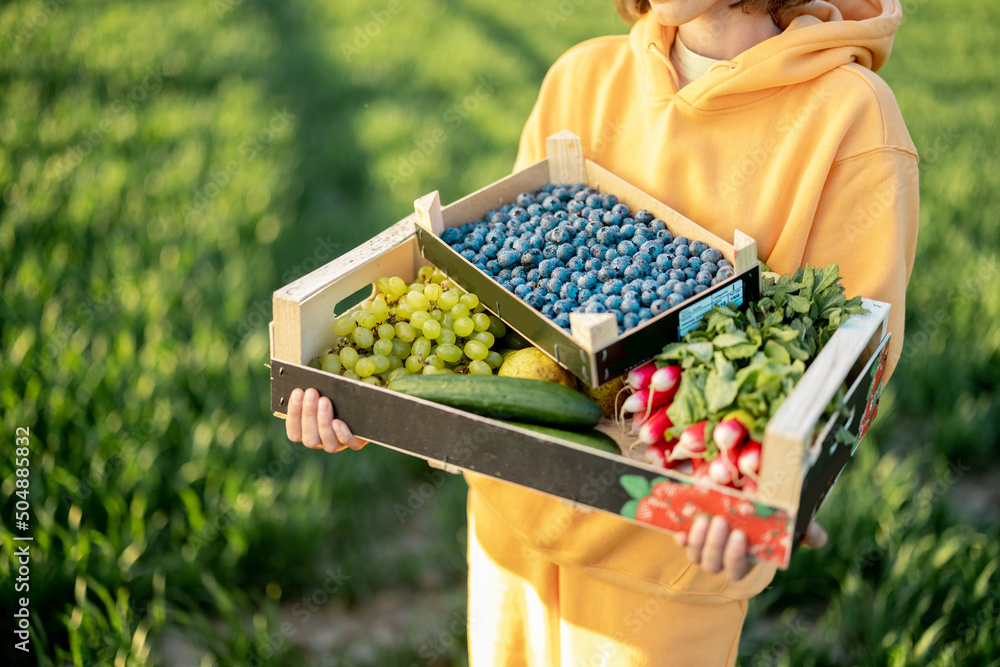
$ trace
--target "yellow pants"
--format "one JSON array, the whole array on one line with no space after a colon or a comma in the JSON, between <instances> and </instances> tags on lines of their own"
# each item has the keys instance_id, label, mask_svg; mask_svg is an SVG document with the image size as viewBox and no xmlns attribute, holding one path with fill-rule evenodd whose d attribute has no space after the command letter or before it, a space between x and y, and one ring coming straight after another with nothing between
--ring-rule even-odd
<instances>
[{"instance_id":1,"label":"yellow pants","mask_svg":"<svg viewBox=\"0 0 1000 667\"><path fill-rule=\"evenodd\" d=\"M707 575L694 565L676 581L692 582L693 591L664 588L661 594L651 594L650 581L640 581L636 586L622 585L622 579L610 580L593 568L559 564L518 537L473 486L469 498L469 646L471 667L601 666L718 667L735 665L740 634L747 609L747 598L728 597L730 582L715 580L724 575ZM755 591L763 588L773 575L773 569L751 578ZM662 535L671 545L674 539Z\"/></svg>"}]
</instances>

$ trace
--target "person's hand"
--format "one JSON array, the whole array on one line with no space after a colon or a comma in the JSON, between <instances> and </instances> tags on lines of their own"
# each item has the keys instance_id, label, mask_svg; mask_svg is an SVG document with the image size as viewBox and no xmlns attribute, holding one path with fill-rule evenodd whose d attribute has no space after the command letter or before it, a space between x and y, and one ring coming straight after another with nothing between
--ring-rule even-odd
<instances>
[{"instance_id":1,"label":"person's hand","mask_svg":"<svg viewBox=\"0 0 1000 667\"><path fill-rule=\"evenodd\" d=\"M348 448L359 450L368 442L354 436L345 422L334 418L333 403L327 397L320 397L317 391L311 388L304 391L298 388L293 390L289 399L286 423L286 434L290 441L302 442L305 447L313 449L321 449L331 453Z\"/></svg>"},{"instance_id":2,"label":"person's hand","mask_svg":"<svg viewBox=\"0 0 1000 667\"><path fill-rule=\"evenodd\" d=\"M701 565L708 573L715 574L724 570L731 581L738 581L744 578L750 570L747 556L748 544L746 535L741 530L731 531L724 517L714 517L710 522L708 516L701 516L696 519L688 533L677 533L676 538L679 545L686 548L689 559L692 563ZM802 543L805 547L820 548L827 543L827 533L818 523L811 522Z\"/></svg>"}]
</instances>

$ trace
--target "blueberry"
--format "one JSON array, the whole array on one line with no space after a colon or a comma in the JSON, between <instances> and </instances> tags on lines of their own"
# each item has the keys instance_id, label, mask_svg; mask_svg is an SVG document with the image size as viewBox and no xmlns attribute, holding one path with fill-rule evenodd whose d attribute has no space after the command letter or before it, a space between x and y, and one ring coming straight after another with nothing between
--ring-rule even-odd
<instances>
[{"instance_id":1,"label":"blueberry","mask_svg":"<svg viewBox=\"0 0 1000 667\"><path fill-rule=\"evenodd\" d=\"M622 303L620 307L622 311L627 314L630 313L637 313L641 306L638 300L634 299L630 297L623 297Z\"/></svg>"},{"instance_id":2,"label":"blueberry","mask_svg":"<svg viewBox=\"0 0 1000 667\"><path fill-rule=\"evenodd\" d=\"M683 236L674 238L674 243L679 246L684 245L689 245L690 242L688 238Z\"/></svg>"},{"instance_id":3,"label":"blueberry","mask_svg":"<svg viewBox=\"0 0 1000 667\"><path fill-rule=\"evenodd\" d=\"M544 210L539 203L533 203L526 207L525 208L527 213L533 218L538 217L543 215Z\"/></svg>"},{"instance_id":4,"label":"blueberry","mask_svg":"<svg viewBox=\"0 0 1000 667\"><path fill-rule=\"evenodd\" d=\"M590 249L584 246L576 248L576 256L581 259L585 261L589 259L593 256Z\"/></svg>"},{"instance_id":5,"label":"blueberry","mask_svg":"<svg viewBox=\"0 0 1000 667\"><path fill-rule=\"evenodd\" d=\"M580 289L593 289L597 284L598 280L596 272L592 271L589 271L584 274L578 279L577 284Z\"/></svg>"},{"instance_id":6,"label":"blueberry","mask_svg":"<svg viewBox=\"0 0 1000 667\"><path fill-rule=\"evenodd\" d=\"M673 293L674 289L681 281L674 279L670 279L663 285L667 288Z\"/></svg>"},{"instance_id":7,"label":"blueberry","mask_svg":"<svg viewBox=\"0 0 1000 667\"><path fill-rule=\"evenodd\" d=\"M609 248L605 253L603 257L604 261L609 264L621 256L615 248Z\"/></svg>"},{"instance_id":8,"label":"blueberry","mask_svg":"<svg viewBox=\"0 0 1000 667\"><path fill-rule=\"evenodd\" d=\"M626 257L617 257L611 261L610 266L619 274L623 273L625 269L631 265L630 260Z\"/></svg>"},{"instance_id":9,"label":"blueberry","mask_svg":"<svg viewBox=\"0 0 1000 667\"><path fill-rule=\"evenodd\" d=\"M547 244L542 250L542 259L554 259L556 255L557 247L553 244Z\"/></svg>"},{"instance_id":10,"label":"blueberry","mask_svg":"<svg viewBox=\"0 0 1000 667\"><path fill-rule=\"evenodd\" d=\"M615 269L610 266L603 266L598 272L598 277L599 281L609 281L618 277L618 273Z\"/></svg>"},{"instance_id":11,"label":"blueberry","mask_svg":"<svg viewBox=\"0 0 1000 667\"><path fill-rule=\"evenodd\" d=\"M648 224L650 222L655 219L652 213L647 210L643 209L638 211L634 214L635 221Z\"/></svg>"},{"instance_id":12,"label":"blueberry","mask_svg":"<svg viewBox=\"0 0 1000 667\"><path fill-rule=\"evenodd\" d=\"M547 183L540 188L540 192L550 193L553 192L556 186L551 183Z\"/></svg>"},{"instance_id":13,"label":"blueberry","mask_svg":"<svg viewBox=\"0 0 1000 667\"><path fill-rule=\"evenodd\" d=\"M458 229L454 228L447 228L442 234L441 239L450 246L458 242L461 238L461 234Z\"/></svg>"},{"instance_id":14,"label":"blueberry","mask_svg":"<svg viewBox=\"0 0 1000 667\"><path fill-rule=\"evenodd\" d=\"M720 269L725 266L727 266L733 269L733 265L729 260L725 259L720 259L717 263Z\"/></svg>"},{"instance_id":15,"label":"blueberry","mask_svg":"<svg viewBox=\"0 0 1000 667\"><path fill-rule=\"evenodd\" d=\"M558 245L561 244L567 243L571 240L573 235L570 230L570 229L561 225L546 234L547 240Z\"/></svg>"},{"instance_id":16,"label":"blueberry","mask_svg":"<svg viewBox=\"0 0 1000 667\"><path fill-rule=\"evenodd\" d=\"M686 277L682 270L678 269L671 269L667 272L669 280L675 280L681 282L686 281Z\"/></svg>"},{"instance_id":17,"label":"blueberry","mask_svg":"<svg viewBox=\"0 0 1000 667\"><path fill-rule=\"evenodd\" d=\"M663 285L670 279L666 272L659 272L655 274L657 285Z\"/></svg>"},{"instance_id":18,"label":"blueberry","mask_svg":"<svg viewBox=\"0 0 1000 667\"><path fill-rule=\"evenodd\" d=\"M669 243L674 239L669 231L665 229L662 229L655 232L656 239L664 243Z\"/></svg>"},{"instance_id":19,"label":"blueberry","mask_svg":"<svg viewBox=\"0 0 1000 667\"><path fill-rule=\"evenodd\" d=\"M629 240L623 240L617 245L617 249L620 254L624 256L630 256L634 254L637 250L637 246L633 241Z\"/></svg>"},{"instance_id":20,"label":"blueberry","mask_svg":"<svg viewBox=\"0 0 1000 667\"><path fill-rule=\"evenodd\" d=\"M592 290L580 288L577 298L577 302L580 304L586 303L588 299L590 299L593 294Z\"/></svg>"},{"instance_id":21,"label":"blueberry","mask_svg":"<svg viewBox=\"0 0 1000 667\"><path fill-rule=\"evenodd\" d=\"M560 327L567 330L571 330L570 320L569 313L564 312L557 315L554 320L555 324Z\"/></svg>"},{"instance_id":22,"label":"blueberry","mask_svg":"<svg viewBox=\"0 0 1000 667\"><path fill-rule=\"evenodd\" d=\"M474 233L466 236L464 243L466 248L478 252L485 243L485 235L478 233Z\"/></svg>"},{"instance_id":23,"label":"blueberry","mask_svg":"<svg viewBox=\"0 0 1000 667\"><path fill-rule=\"evenodd\" d=\"M694 269L692 267L688 266L684 271L685 276L687 280L695 280L698 272Z\"/></svg>"},{"instance_id":24,"label":"blueberry","mask_svg":"<svg viewBox=\"0 0 1000 667\"><path fill-rule=\"evenodd\" d=\"M575 249L570 243L564 243L559 245L556 251L555 257L564 262L568 261L571 258L575 257Z\"/></svg>"},{"instance_id":25,"label":"blueberry","mask_svg":"<svg viewBox=\"0 0 1000 667\"><path fill-rule=\"evenodd\" d=\"M652 264L653 260L651 256L646 252L639 250L632 257L633 263L640 260L646 263L647 265Z\"/></svg>"},{"instance_id":26,"label":"blueberry","mask_svg":"<svg viewBox=\"0 0 1000 667\"><path fill-rule=\"evenodd\" d=\"M634 235L636 230L634 224L625 224L621 225L620 232L622 239L631 239Z\"/></svg>"},{"instance_id":27,"label":"blueberry","mask_svg":"<svg viewBox=\"0 0 1000 667\"><path fill-rule=\"evenodd\" d=\"M564 313L572 312L577 306L575 299L561 298L553 304L553 310L556 315Z\"/></svg>"},{"instance_id":28,"label":"blueberry","mask_svg":"<svg viewBox=\"0 0 1000 667\"><path fill-rule=\"evenodd\" d=\"M708 245L699 240L693 240L689 245L691 249L693 255L697 256L701 255L704 251L708 249Z\"/></svg>"},{"instance_id":29,"label":"blueberry","mask_svg":"<svg viewBox=\"0 0 1000 667\"><path fill-rule=\"evenodd\" d=\"M637 326L640 322L639 318L637 312L628 312L624 314L623 321L623 328L627 330L631 329Z\"/></svg>"},{"instance_id":30,"label":"blueberry","mask_svg":"<svg viewBox=\"0 0 1000 667\"><path fill-rule=\"evenodd\" d=\"M528 240L529 247L536 249L541 249L545 246L545 242L542 236L536 234L532 234Z\"/></svg>"},{"instance_id":31,"label":"blueberry","mask_svg":"<svg viewBox=\"0 0 1000 667\"><path fill-rule=\"evenodd\" d=\"M552 270L551 277L561 282L565 282L569 280L571 273L569 269L563 266L559 266Z\"/></svg>"},{"instance_id":32,"label":"blueberry","mask_svg":"<svg viewBox=\"0 0 1000 667\"><path fill-rule=\"evenodd\" d=\"M554 309L552 304L543 303L541 310L542 315L548 318L554 318Z\"/></svg>"},{"instance_id":33,"label":"blueberry","mask_svg":"<svg viewBox=\"0 0 1000 667\"><path fill-rule=\"evenodd\" d=\"M600 209L593 209L587 217L588 220L592 222L600 223L603 221L604 211Z\"/></svg>"},{"instance_id":34,"label":"blueberry","mask_svg":"<svg viewBox=\"0 0 1000 667\"><path fill-rule=\"evenodd\" d=\"M461 255L466 259L472 261L476 254L473 250L462 250Z\"/></svg>"},{"instance_id":35,"label":"blueberry","mask_svg":"<svg viewBox=\"0 0 1000 667\"><path fill-rule=\"evenodd\" d=\"M663 249L663 244L654 240L652 241L647 241L640 246L640 251L647 253L650 257L655 258L661 254Z\"/></svg>"},{"instance_id":36,"label":"blueberry","mask_svg":"<svg viewBox=\"0 0 1000 667\"><path fill-rule=\"evenodd\" d=\"M662 271L666 271L672 268L673 255L661 254L656 257L655 262L655 266Z\"/></svg>"},{"instance_id":37,"label":"blueberry","mask_svg":"<svg viewBox=\"0 0 1000 667\"><path fill-rule=\"evenodd\" d=\"M618 206L619 201L616 195L609 193L605 193L601 198L601 206L607 210L612 210L617 204Z\"/></svg>"},{"instance_id":38,"label":"blueberry","mask_svg":"<svg viewBox=\"0 0 1000 667\"><path fill-rule=\"evenodd\" d=\"M584 308L584 312L589 313L603 313L607 312L607 307L603 304L599 302L593 301L588 301Z\"/></svg>"},{"instance_id":39,"label":"blueberry","mask_svg":"<svg viewBox=\"0 0 1000 667\"><path fill-rule=\"evenodd\" d=\"M601 293L605 295L619 295L624 287L624 283L618 279L614 279L604 282L601 286Z\"/></svg>"},{"instance_id":40,"label":"blueberry","mask_svg":"<svg viewBox=\"0 0 1000 667\"><path fill-rule=\"evenodd\" d=\"M688 259L688 266L696 271L699 271L704 262L697 255Z\"/></svg>"},{"instance_id":41,"label":"blueberry","mask_svg":"<svg viewBox=\"0 0 1000 667\"><path fill-rule=\"evenodd\" d=\"M485 256L489 259L495 259L499 250L498 245L491 243L487 243L480 250L481 254Z\"/></svg>"},{"instance_id":42,"label":"blueberry","mask_svg":"<svg viewBox=\"0 0 1000 667\"><path fill-rule=\"evenodd\" d=\"M665 299L673 292L672 287L665 285L658 285L655 291L656 296L661 300Z\"/></svg>"},{"instance_id":43,"label":"blueberry","mask_svg":"<svg viewBox=\"0 0 1000 667\"><path fill-rule=\"evenodd\" d=\"M567 282L562 284L559 291L559 296L563 299L573 300L575 302L579 292L579 288L573 283Z\"/></svg>"},{"instance_id":44,"label":"blueberry","mask_svg":"<svg viewBox=\"0 0 1000 667\"><path fill-rule=\"evenodd\" d=\"M571 214L576 215L580 213L585 207L584 203L578 200L574 199L567 203L567 211Z\"/></svg>"},{"instance_id":45,"label":"blueberry","mask_svg":"<svg viewBox=\"0 0 1000 667\"><path fill-rule=\"evenodd\" d=\"M610 211L607 211L602 218L602 222L606 225L620 225L623 217Z\"/></svg>"},{"instance_id":46,"label":"blueberry","mask_svg":"<svg viewBox=\"0 0 1000 667\"><path fill-rule=\"evenodd\" d=\"M734 272L732 267L725 266L720 268L716 276L717 279L721 281L728 280L734 276Z\"/></svg>"},{"instance_id":47,"label":"blueberry","mask_svg":"<svg viewBox=\"0 0 1000 667\"><path fill-rule=\"evenodd\" d=\"M561 201L567 201L571 199L572 195L570 192L568 186L562 185L553 190L552 195L557 198Z\"/></svg>"},{"instance_id":48,"label":"blueberry","mask_svg":"<svg viewBox=\"0 0 1000 667\"><path fill-rule=\"evenodd\" d=\"M487 272L487 268L485 264L481 262L473 262L474 266L481 271L486 272Z\"/></svg>"},{"instance_id":49,"label":"blueberry","mask_svg":"<svg viewBox=\"0 0 1000 667\"><path fill-rule=\"evenodd\" d=\"M654 291L643 291L640 296L640 302L643 307L648 307L656 300L657 296Z\"/></svg>"},{"instance_id":50,"label":"blueberry","mask_svg":"<svg viewBox=\"0 0 1000 667\"><path fill-rule=\"evenodd\" d=\"M650 305L649 308L653 316L659 315L661 313L667 310L668 306L666 300L661 298L653 301Z\"/></svg>"},{"instance_id":51,"label":"blueberry","mask_svg":"<svg viewBox=\"0 0 1000 667\"><path fill-rule=\"evenodd\" d=\"M520 254L525 253L530 247L528 243L524 239L518 238L514 239L511 245L511 249ZM468 244L468 240L466 243Z\"/></svg>"},{"instance_id":52,"label":"blueberry","mask_svg":"<svg viewBox=\"0 0 1000 667\"><path fill-rule=\"evenodd\" d=\"M585 270L589 272L592 271L597 271L603 266L603 262L599 259L595 257L591 257L585 261Z\"/></svg>"},{"instance_id":53,"label":"blueberry","mask_svg":"<svg viewBox=\"0 0 1000 667\"><path fill-rule=\"evenodd\" d=\"M618 233L613 229L609 227L602 227L596 231L596 238L602 245L613 246L617 244L619 240L618 238Z\"/></svg>"},{"instance_id":54,"label":"blueberry","mask_svg":"<svg viewBox=\"0 0 1000 667\"><path fill-rule=\"evenodd\" d=\"M511 270L506 268L503 268L497 272L496 276L498 281L510 281L513 277Z\"/></svg>"},{"instance_id":55,"label":"blueberry","mask_svg":"<svg viewBox=\"0 0 1000 667\"><path fill-rule=\"evenodd\" d=\"M698 294L708 289L708 285L697 284L693 289L694 294Z\"/></svg>"},{"instance_id":56,"label":"blueberry","mask_svg":"<svg viewBox=\"0 0 1000 667\"><path fill-rule=\"evenodd\" d=\"M673 293L667 297L666 301L668 308L672 308L684 302L684 297L676 293Z\"/></svg>"},{"instance_id":57,"label":"blueberry","mask_svg":"<svg viewBox=\"0 0 1000 667\"><path fill-rule=\"evenodd\" d=\"M690 285L689 286L686 282L682 282L677 284L674 288L674 293L679 295L685 299L689 298L693 295L693 291Z\"/></svg>"},{"instance_id":58,"label":"blueberry","mask_svg":"<svg viewBox=\"0 0 1000 667\"><path fill-rule=\"evenodd\" d=\"M723 258L721 251L713 248L709 248L700 253L700 257L704 262L708 262L717 263Z\"/></svg>"},{"instance_id":59,"label":"blueberry","mask_svg":"<svg viewBox=\"0 0 1000 667\"><path fill-rule=\"evenodd\" d=\"M630 212L627 206L619 203L610 210L615 214L623 218L629 215Z\"/></svg>"},{"instance_id":60,"label":"blueberry","mask_svg":"<svg viewBox=\"0 0 1000 667\"><path fill-rule=\"evenodd\" d=\"M520 260L522 266L529 268L537 265L542 259L542 255L541 251L531 248L522 254Z\"/></svg>"},{"instance_id":61,"label":"blueberry","mask_svg":"<svg viewBox=\"0 0 1000 667\"><path fill-rule=\"evenodd\" d=\"M526 281L522 277L514 276L509 279L510 284L513 290L520 286L526 285Z\"/></svg>"},{"instance_id":62,"label":"blueberry","mask_svg":"<svg viewBox=\"0 0 1000 667\"><path fill-rule=\"evenodd\" d=\"M621 314L619 310L623 301L622 297L616 294L611 294L606 296L605 304L608 309L617 311Z\"/></svg>"},{"instance_id":63,"label":"blueberry","mask_svg":"<svg viewBox=\"0 0 1000 667\"><path fill-rule=\"evenodd\" d=\"M606 243L605 241L601 240L600 233L604 228L600 223L594 222L586 222L584 229L584 233L589 237L596 238L601 243Z\"/></svg>"},{"instance_id":64,"label":"blueberry","mask_svg":"<svg viewBox=\"0 0 1000 667\"><path fill-rule=\"evenodd\" d=\"M588 236L584 233L581 232L576 234L571 243L575 249L581 247L585 247L588 240Z\"/></svg>"},{"instance_id":65,"label":"blueberry","mask_svg":"<svg viewBox=\"0 0 1000 667\"><path fill-rule=\"evenodd\" d=\"M590 251L594 257L599 258L603 258L606 254L608 247L598 242L596 242L590 246Z\"/></svg>"},{"instance_id":66,"label":"blueberry","mask_svg":"<svg viewBox=\"0 0 1000 667\"><path fill-rule=\"evenodd\" d=\"M701 265L701 271L707 271L713 276L718 272L718 266L714 262L706 261Z\"/></svg>"},{"instance_id":67,"label":"blueberry","mask_svg":"<svg viewBox=\"0 0 1000 667\"><path fill-rule=\"evenodd\" d=\"M566 264L568 269L573 272L583 272L585 264L584 260L579 257L574 255L575 256L570 257Z\"/></svg>"},{"instance_id":68,"label":"blueberry","mask_svg":"<svg viewBox=\"0 0 1000 667\"><path fill-rule=\"evenodd\" d=\"M539 272L537 268L530 269L524 279L529 283L537 283L540 277Z\"/></svg>"},{"instance_id":69,"label":"blueberry","mask_svg":"<svg viewBox=\"0 0 1000 667\"><path fill-rule=\"evenodd\" d=\"M598 208L602 206L601 196L597 194L592 194L586 197L585 203L588 207L592 208Z\"/></svg>"},{"instance_id":70,"label":"blueberry","mask_svg":"<svg viewBox=\"0 0 1000 667\"><path fill-rule=\"evenodd\" d=\"M465 223L460 227L460 231L463 236L467 235L473 231L473 223Z\"/></svg>"},{"instance_id":71,"label":"blueberry","mask_svg":"<svg viewBox=\"0 0 1000 667\"><path fill-rule=\"evenodd\" d=\"M527 192L523 192L516 197L515 202L518 206L526 208L534 203L535 199L533 194Z\"/></svg>"},{"instance_id":72,"label":"blueberry","mask_svg":"<svg viewBox=\"0 0 1000 667\"><path fill-rule=\"evenodd\" d=\"M556 197L549 196L544 199L541 203L542 208L547 211L552 212L557 210L561 207L561 202Z\"/></svg>"},{"instance_id":73,"label":"blueberry","mask_svg":"<svg viewBox=\"0 0 1000 667\"><path fill-rule=\"evenodd\" d=\"M679 245L675 254L675 256L682 257L686 259L690 257L691 255L689 247L685 245Z\"/></svg>"},{"instance_id":74,"label":"blueberry","mask_svg":"<svg viewBox=\"0 0 1000 667\"><path fill-rule=\"evenodd\" d=\"M485 265L488 272L492 275L496 276L501 272L501 268L499 264L496 260L492 259L487 261Z\"/></svg>"},{"instance_id":75,"label":"blueberry","mask_svg":"<svg viewBox=\"0 0 1000 667\"><path fill-rule=\"evenodd\" d=\"M638 314L640 321L645 321L650 319L654 316L650 308L646 307L642 307L638 312Z\"/></svg>"},{"instance_id":76,"label":"blueberry","mask_svg":"<svg viewBox=\"0 0 1000 667\"><path fill-rule=\"evenodd\" d=\"M543 259L538 266L539 276L542 278L550 278L553 270L559 266L555 259Z\"/></svg>"},{"instance_id":77,"label":"blueberry","mask_svg":"<svg viewBox=\"0 0 1000 667\"><path fill-rule=\"evenodd\" d=\"M650 275L651 267L651 262L647 261L643 258L639 257L638 254L632 259L632 266L638 270L642 274L636 277L639 278L644 278Z\"/></svg>"}]
</instances>

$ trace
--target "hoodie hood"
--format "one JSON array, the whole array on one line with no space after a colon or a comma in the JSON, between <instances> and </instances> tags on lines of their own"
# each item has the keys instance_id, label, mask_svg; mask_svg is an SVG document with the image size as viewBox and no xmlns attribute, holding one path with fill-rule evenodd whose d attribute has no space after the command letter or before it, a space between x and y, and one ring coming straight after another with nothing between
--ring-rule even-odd
<instances>
[{"instance_id":1,"label":"hoodie hood","mask_svg":"<svg viewBox=\"0 0 1000 667\"><path fill-rule=\"evenodd\" d=\"M629 39L631 49L640 64L645 95L651 101L676 95L698 110L711 111L746 105L775 93L777 88L814 79L836 68L853 63L874 72L884 65L890 54L895 33L902 21L902 9L898 0L815 0L784 13L779 22L783 32L751 48L730 61L720 61L701 78L677 92L677 75L668 57L678 28L658 24L648 12L632 28Z\"/></svg>"}]
</instances>

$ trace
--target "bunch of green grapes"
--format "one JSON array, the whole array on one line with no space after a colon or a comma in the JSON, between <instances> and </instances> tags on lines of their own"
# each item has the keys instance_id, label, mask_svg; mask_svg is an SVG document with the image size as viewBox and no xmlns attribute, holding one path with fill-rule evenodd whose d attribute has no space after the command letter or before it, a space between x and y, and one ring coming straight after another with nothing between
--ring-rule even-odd
<instances>
[{"instance_id":1,"label":"bunch of green grapes","mask_svg":"<svg viewBox=\"0 0 1000 667\"><path fill-rule=\"evenodd\" d=\"M501 355L492 349L496 340L506 335L506 327L499 319L486 313L476 294L464 292L450 281L444 273L426 265L420 269L416 281L409 284L400 277L381 277L376 282L378 293L356 309L336 319L333 326L337 339L330 349L311 363L314 367L379 386L409 374L442 374L451 373L492 374L503 362Z\"/></svg>"}]
</instances>

